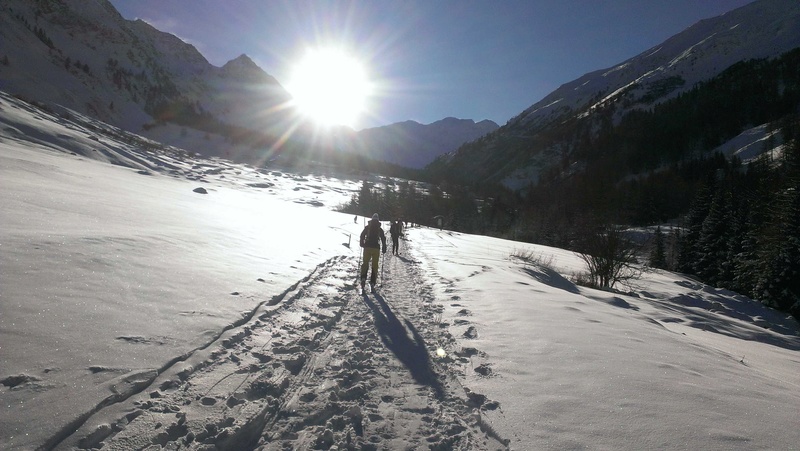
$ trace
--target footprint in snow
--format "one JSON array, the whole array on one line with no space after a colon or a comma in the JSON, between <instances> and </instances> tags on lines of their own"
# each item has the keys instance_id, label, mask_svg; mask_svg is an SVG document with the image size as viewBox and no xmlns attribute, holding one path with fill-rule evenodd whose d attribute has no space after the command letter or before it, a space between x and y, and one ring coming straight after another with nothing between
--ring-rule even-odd
<instances>
[{"instance_id":1,"label":"footprint in snow","mask_svg":"<svg viewBox=\"0 0 800 451\"><path fill-rule=\"evenodd\" d=\"M469 339L474 339L478 338L478 334L477 330L475 326L471 326L467 329L468 330L464 332L463 337Z\"/></svg>"}]
</instances>

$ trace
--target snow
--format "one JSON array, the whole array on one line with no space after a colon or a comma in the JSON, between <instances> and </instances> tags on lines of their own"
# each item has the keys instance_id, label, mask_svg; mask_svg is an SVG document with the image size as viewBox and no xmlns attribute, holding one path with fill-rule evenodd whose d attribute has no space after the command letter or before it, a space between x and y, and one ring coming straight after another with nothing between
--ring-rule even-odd
<instances>
[{"instance_id":1,"label":"snow","mask_svg":"<svg viewBox=\"0 0 800 451\"><path fill-rule=\"evenodd\" d=\"M522 265L507 258L520 244L480 237L428 235L422 247L442 290L439 297L449 304L447 318L465 318L469 321L453 329L453 336L463 336L462 331L477 324L479 335L469 343L486 354L494 378L467 371L466 385L499 401L503 411L486 413L495 423L498 434L531 449L681 449L790 448L796 445L796 425L798 372L796 327L785 331L791 338L786 342L753 324L753 318L744 314L740 322L713 311L681 305L683 299L723 304L740 303L751 309L754 303L736 295L695 283L671 273L648 273L638 297L618 295L577 287L560 275L582 270L579 259L564 251L533 246L554 269ZM788 441L772 440L783 435Z\"/></svg>"},{"instance_id":2,"label":"snow","mask_svg":"<svg viewBox=\"0 0 800 451\"><path fill-rule=\"evenodd\" d=\"M736 293L704 285L677 273L647 271L627 295L576 287L569 278L584 270L580 257L560 249L419 227L408 228L398 256L385 255L377 294L361 295L357 287L358 237L365 220L331 211L358 190L361 182L323 173L295 173L280 169L258 170L220 160L201 160L167 150L153 152L87 128L85 122L63 120L5 96L0 99L0 396L0 449L143 449L147 447L247 449L420 449L796 449L800 440L797 417L800 404L800 329L796 321ZM530 252L538 263L512 257Z\"/></svg>"},{"instance_id":3,"label":"snow","mask_svg":"<svg viewBox=\"0 0 800 451\"><path fill-rule=\"evenodd\" d=\"M588 73L560 87L510 121L523 123L530 127L544 126L567 112L578 114L596 106L588 102L599 93L617 93L635 83L645 85L678 75L685 80L684 85L658 101L667 100L693 88L696 83L711 78L737 62L750 59L772 58L798 47L797 35L776 30L793 29L797 27L800 10L796 1L786 0L769 1L756 1L722 15L698 22L680 33L630 59L611 67ZM561 109L555 110L544 107L556 99L561 99Z\"/></svg>"},{"instance_id":4,"label":"snow","mask_svg":"<svg viewBox=\"0 0 800 451\"><path fill-rule=\"evenodd\" d=\"M740 134L714 150L730 158L735 155L744 163L748 163L754 160L769 148L773 153L773 158L778 158L782 150L781 137L777 130L771 130L767 124L763 124L746 130ZM770 143L770 139L776 142Z\"/></svg>"}]
</instances>

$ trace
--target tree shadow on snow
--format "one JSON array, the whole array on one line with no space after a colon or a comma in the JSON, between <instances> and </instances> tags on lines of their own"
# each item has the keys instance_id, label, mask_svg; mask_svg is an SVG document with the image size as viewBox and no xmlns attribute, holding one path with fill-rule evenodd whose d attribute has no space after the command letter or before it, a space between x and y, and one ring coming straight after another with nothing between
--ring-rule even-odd
<instances>
[{"instance_id":1,"label":"tree shadow on snow","mask_svg":"<svg viewBox=\"0 0 800 451\"><path fill-rule=\"evenodd\" d=\"M779 347L790 350L800 350L800 338L798 334L797 327L792 324L793 319L788 318L788 314L772 311L768 307L757 305L754 301L750 301L750 307L754 313L749 314L737 311L724 303L736 301L705 293L687 293L672 297L664 301L651 301L670 311L679 313L678 319L672 322L681 322L688 326L710 332L750 341L754 341ZM732 321L728 318L732 318L738 321Z\"/></svg>"},{"instance_id":2,"label":"tree shadow on snow","mask_svg":"<svg viewBox=\"0 0 800 451\"><path fill-rule=\"evenodd\" d=\"M546 285L572 293L578 294L580 292L577 286L557 272L549 268L545 267L536 266L534 267L524 267L520 269L525 272L539 282Z\"/></svg>"},{"instance_id":3,"label":"tree shadow on snow","mask_svg":"<svg viewBox=\"0 0 800 451\"><path fill-rule=\"evenodd\" d=\"M420 384L430 386L434 391L437 398L442 398L444 393L443 388L436 374L433 370L425 342L411 322L405 319L401 321L394 313L380 294L375 294L375 303L371 300L369 296L363 295L364 303L372 310L375 320L376 328L384 344L408 369L415 381Z\"/></svg>"}]
</instances>

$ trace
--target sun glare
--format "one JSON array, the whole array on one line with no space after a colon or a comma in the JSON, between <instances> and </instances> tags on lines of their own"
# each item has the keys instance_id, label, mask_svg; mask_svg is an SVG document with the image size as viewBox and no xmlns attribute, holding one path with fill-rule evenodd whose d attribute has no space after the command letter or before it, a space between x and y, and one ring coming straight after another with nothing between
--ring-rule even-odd
<instances>
[{"instance_id":1,"label":"sun glare","mask_svg":"<svg viewBox=\"0 0 800 451\"><path fill-rule=\"evenodd\" d=\"M353 126L364 111L371 92L371 86L364 66L356 59L339 50L329 49L309 49L299 63L294 67L287 87L301 113L321 125L326 126L342 125Z\"/></svg>"}]
</instances>

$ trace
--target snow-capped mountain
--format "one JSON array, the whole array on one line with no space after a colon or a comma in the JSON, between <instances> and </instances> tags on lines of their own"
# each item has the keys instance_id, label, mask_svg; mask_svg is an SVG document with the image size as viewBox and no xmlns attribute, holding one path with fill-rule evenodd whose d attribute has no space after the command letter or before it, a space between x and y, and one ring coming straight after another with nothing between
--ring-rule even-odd
<instances>
[{"instance_id":1,"label":"snow-capped mountain","mask_svg":"<svg viewBox=\"0 0 800 451\"><path fill-rule=\"evenodd\" d=\"M562 86L512 119L509 124L523 123L530 126L543 125L571 112L591 113L591 109L613 100L616 96L632 91L640 103L651 104L675 96L693 87L697 82L711 78L738 61L749 59L773 57L800 46L800 3L793 0L760 0L717 17L701 21L658 45L613 67L592 72Z\"/></svg>"},{"instance_id":2,"label":"snow-capped mountain","mask_svg":"<svg viewBox=\"0 0 800 451\"><path fill-rule=\"evenodd\" d=\"M450 117L428 124L423 124L413 121L406 121L385 126L361 130L351 137L351 146L363 155L411 168L421 168L433 161L436 157L456 149L462 144L473 141L497 129L498 125L489 119L477 122L470 119L459 119Z\"/></svg>"},{"instance_id":3,"label":"snow-capped mountain","mask_svg":"<svg viewBox=\"0 0 800 451\"><path fill-rule=\"evenodd\" d=\"M193 46L140 20L126 21L107 0L80 2L62 0L42 1L8 0L0 8L0 90L34 101L59 105L131 131L176 144L195 135L205 135L206 149L192 146L193 150L206 150L220 144L209 136L242 136L241 129L259 130L262 134L281 136L291 115L291 109L281 108L291 97L277 81L244 54L220 67L214 66Z\"/></svg>"},{"instance_id":4,"label":"snow-capped mountain","mask_svg":"<svg viewBox=\"0 0 800 451\"><path fill-rule=\"evenodd\" d=\"M209 155L218 155L253 162L257 152L291 131L294 141L320 144L320 140L300 121L291 104L291 96L280 83L243 54L220 67L210 64L196 48L171 34L160 31L143 20L125 20L107 0L79 1L59 0L42 1L10 0L0 4L0 90L28 100L66 108L161 142ZM412 167L422 167L436 157L497 128L492 121L478 122L450 118L428 125L407 122L354 133L350 129L340 132L339 148L360 150L364 156Z\"/></svg>"},{"instance_id":5,"label":"snow-capped mountain","mask_svg":"<svg viewBox=\"0 0 800 451\"><path fill-rule=\"evenodd\" d=\"M695 87L697 83L710 79L739 61L775 57L800 46L800 3L795 0L759 0L717 17L701 21L663 42L615 66L595 71L563 85L519 114L477 146L450 154L439 163L458 167L467 160L476 168L492 168L492 172L469 170L480 179L502 180L507 186L518 187L537 180L540 172L569 157L572 137L564 124L578 119L590 117L599 109L614 108L613 118L618 120L624 113L633 109L648 109ZM509 165L486 163L494 157L512 161L523 152L525 163ZM566 137L553 146L552 138L556 133ZM498 149L515 154L499 155Z\"/></svg>"}]
</instances>

